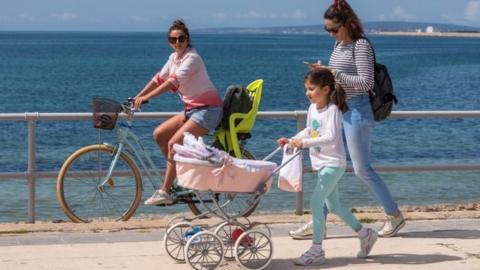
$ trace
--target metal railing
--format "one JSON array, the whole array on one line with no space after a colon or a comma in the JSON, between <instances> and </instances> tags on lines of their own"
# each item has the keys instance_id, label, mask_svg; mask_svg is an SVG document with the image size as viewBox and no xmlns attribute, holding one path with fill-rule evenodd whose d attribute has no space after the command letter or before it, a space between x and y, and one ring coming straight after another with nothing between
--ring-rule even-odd
<instances>
[{"instance_id":1,"label":"metal railing","mask_svg":"<svg viewBox=\"0 0 480 270\"><path fill-rule=\"evenodd\" d=\"M28 203L28 223L35 223L35 182L37 179L56 178L58 172L36 171L36 134L37 122L42 121L59 121L88 120L92 118L92 113L42 113L36 112L28 113L18 113L0 114L0 121L23 121L27 123L28 131L28 162L27 171L21 172L0 172L0 180L21 179L26 179L28 183L29 196ZM422 119L445 118L480 118L480 111L394 111L389 119ZM444 164L440 165L423 165L407 166L403 165L395 166L375 166L375 169L380 172L392 172L396 171L403 172L438 171L448 171L452 170L463 171L475 171L480 170L480 164ZM267 111L258 113L258 119L277 119L296 120L298 130L302 130L305 126L306 115L306 111ZM165 119L179 113L177 112L145 112L135 114L135 118L140 120ZM303 192L298 192L296 198L296 214L303 214ZM352 167L347 167L347 171L352 171ZM311 169L306 169L305 172L311 172ZM120 115L121 119L125 115Z\"/></svg>"}]
</instances>

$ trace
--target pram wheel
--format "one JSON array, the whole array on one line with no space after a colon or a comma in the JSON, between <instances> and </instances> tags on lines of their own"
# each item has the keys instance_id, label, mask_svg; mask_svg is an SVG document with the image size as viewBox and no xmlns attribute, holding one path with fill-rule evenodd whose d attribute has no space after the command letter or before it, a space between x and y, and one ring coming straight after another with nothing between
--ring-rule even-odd
<instances>
[{"instance_id":1,"label":"pram wheel","mask_svg":"<svg viewBox=\"0 0 480 270\"><path fill-rule=\"evenodd\" d=\"M180 215L175 216L168 221L166 225L167 228L169 228L178 223L188 223L187 219L186 219L184 214Z\"/></svg>"},{"instance_id":2,"label":"pram wheel","mask_svg":"<svg viewBox=\"0 0 480 270\"><path fill-rule=\"evenodd\" d=\"M188 233L195 229L190 223L186 222L182 222L175 224L168 229L165 235L164 240L164 244L165 250L170 257L177 262L185 262L184 250L184 246L186 245L188 238Z\"/></svg>"},{"instance_id":3,"label":"pram wheel","mask_svg":"<svg viewBox=\"0 0 480 270\"><path fill-rule=\"evenodd\" d=\"M220 238L213 233L208 231L201 231L192 236L187 242L184 249L185 259L189 266L196 270L210 269L214 269L220 265L223 259L224 254L224 250L222 242Z\"/></svg>"},{"instance_id":4,"label":"pram wheel","mask_svg":"<svg viewBox=\"0 0 480 270\"><path fill-rule=\"evenodd\" d=\"M252 229L258 231L262 232L268 236L270 239L271 235L271 231L268 225L263 223L259 223L258 222L254 223L251 223Z\"/></svg>"},{"instance_id":5,"label":"pram wheel","mask_svg":"<svg viewBox=\"0 0 480 270\"><path fill-rule=\"evenodd\" d=\"M241 234L237 234L235 238L235 233L245 231L245 226L240 223L235 221L229 222L228 221L222 223L216 228L214 233L221 239L225 249L224 254L224 258L227 260L235 260L234 250L235 240Z\"/></svg>"},{"instance_id":6,"label":"pram wheel","mask_svg":"<svg viewBox=\"0 0 480 270\"><path fill-rule=\"evenodd\" d=\"M272 259L273 255L273 245L271 239L263 232L256 230L250 230L252 231L247 231L240 235L236 241L235 246L235 258L237 262L242 268L250 270L259 270L263 269L268 266Z\"/></svg>"}]
</instances>

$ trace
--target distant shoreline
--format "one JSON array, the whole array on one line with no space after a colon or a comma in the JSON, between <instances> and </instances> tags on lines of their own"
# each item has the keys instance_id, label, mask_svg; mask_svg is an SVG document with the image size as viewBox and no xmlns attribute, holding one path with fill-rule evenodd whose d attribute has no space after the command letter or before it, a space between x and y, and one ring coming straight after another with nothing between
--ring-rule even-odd
<instances>
[{"instance_id":1,"label":"distant shoreline","mask_svg":"<svg viewBox=\"0 0 480 270\"><path fill-rule=\"evenodd\" d=\"M384 31L380 32L375 32L375 34L389 36L415 36L436 37L463 37L480 38L480 32L430 32L432 33L424 32L415 32L395 31Z\"/></svg>"}]
</instances>

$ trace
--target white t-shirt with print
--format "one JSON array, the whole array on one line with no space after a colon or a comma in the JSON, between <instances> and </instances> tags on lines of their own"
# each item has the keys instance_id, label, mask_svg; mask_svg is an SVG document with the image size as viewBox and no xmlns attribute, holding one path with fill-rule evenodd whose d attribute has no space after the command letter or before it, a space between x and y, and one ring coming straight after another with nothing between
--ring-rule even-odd
<instances>
[{"instance_id":1,"label":"white t-shirt with print","mask_svg":"<svg viewBox=\"0 0 480 270\"><path fill-rule=\"evenodd\" d=\"M315 104L311 104L308 110L306 128L298 133L294 138L302 139L304 148L308 147L313 170L318 170L325 166L332 167L342 167L346 165L346 157L342 134L342 113L335 104L331 104L320 109L317 109Z\"/></svg>"}]
</instances>

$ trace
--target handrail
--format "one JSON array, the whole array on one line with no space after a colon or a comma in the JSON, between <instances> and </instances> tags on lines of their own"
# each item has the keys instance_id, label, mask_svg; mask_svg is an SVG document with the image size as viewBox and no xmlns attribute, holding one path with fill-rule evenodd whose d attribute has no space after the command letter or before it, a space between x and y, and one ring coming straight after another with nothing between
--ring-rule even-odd
<instances>
[{"instance_id":1,"label":"handrail","mask_svg":"<svg viewBox=\"0 0 480 270\"><path fill-rule=\"evenodd\" d=\"M0 113L0 121L27 121L27 119L33 119L37 121L54 121L89 120L92 116L92 112L70 113L49 113L27 112L25 113ZM443 118L475 118L480 117L480 110L461 111L456 110L452 111L393 111L389 118L390 119L420 119ZM306 116L307 111L303 110L296 110L294 111L259 111L257 117L261 119L295 119L297 115ZM179 112L140 112L135 114L135 119L146 120L150 119L167 118L175 115ZM123 114L120 114L120 118L127 116Z\"/></svg>"},{"instance_id":2,"label":"handrail","mask_svg":"<svg viewBox=\"0 0 480 270\"><path fill-rule=\"evenodd\" d=\"M92 113L51 113L27 112L25 113L0 113L0 121L26 121L28 129L28 162L27 171L21 172L0 172L0 180L21 179L27 179L29 191L28 212L28 223L35 223L35 183L36 179L56 177L57 172L36 172L36 157L35 153L36 143L36 125L38 121L56 121L89 120L92 118ZM470 111L393 111L389 119L422 119L445 118L480 118L480 111L474 110ZM480 165L470 164L446 164L446 165L386 166L375 166L375 169L382 172L401 171L399 172L426 171L465 170L480 170ZM294 119L297 123L297 129L300 130L304 128L306 115L306 111L302 110L300 111L264 111L258 112L258 119ZM177 112L143 112L135 114L135 119L143 120L168 118L179 113ZM296 214L303 214L303 192L298 192L296 199ZM121 113L119 118L124 118L127 116ZM352 167L348 167L346 171L352 171ZM310 172L311 168L307 168L304 172Z\"/></svg>"}]
</instances>

